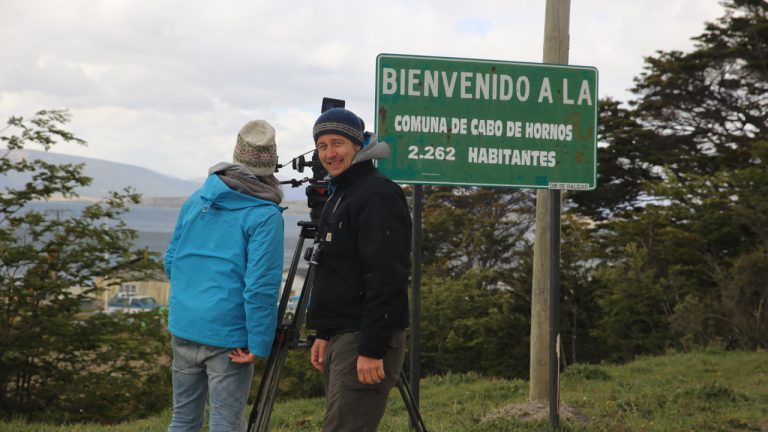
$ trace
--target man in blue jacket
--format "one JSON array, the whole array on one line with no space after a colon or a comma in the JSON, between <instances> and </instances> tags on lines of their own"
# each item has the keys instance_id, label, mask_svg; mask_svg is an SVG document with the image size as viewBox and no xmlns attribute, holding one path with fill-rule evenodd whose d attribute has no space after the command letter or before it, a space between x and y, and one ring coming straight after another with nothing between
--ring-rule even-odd
<instances>
[{"instance_id":1,"label":"man in blue jacket","mask_svg":"<svg viewBox=\"0 0 768 432\"><path fill-rule=\"evenodd\" d=\"M183 205L163 263L171 283L169 329L172 336L173 364L173 415L168 431L198 431L203 426L206 398L209 402L210 432L245 430L244 410L253 375L253 361L269 355L275 332L278 293L282 275L284 227L281 212L282 190L274 175L277 159L274 128L265 121L257 120L245 124L238 134L232 163L222 162L210 168L207 180Z\"/></svg>"},{"instance_id":2,"label":"man in blue jacket","mask_svg":"<svg viewBox=\"0 0 768 432\"><path fill-rule=\"evenodd\" d=\"M330 184L333 192L324 207L319 223L320 257L308 310L307 327L317 329L317 337L311 350L311 364L323 373L326 393L326 410L323 432L375 432L385 410L389 392L399 378L405 351L405 329L408 324L407 286L409 273L411 221L408 206L401 188L378 172L371 160L388 157L389 149L385 143L378 143L375 136L364 131L364 124L353 112L340 108L334 108L323 113L316 121L313 132L319 159L331 177Z\"/></svg>"}]
</instances>

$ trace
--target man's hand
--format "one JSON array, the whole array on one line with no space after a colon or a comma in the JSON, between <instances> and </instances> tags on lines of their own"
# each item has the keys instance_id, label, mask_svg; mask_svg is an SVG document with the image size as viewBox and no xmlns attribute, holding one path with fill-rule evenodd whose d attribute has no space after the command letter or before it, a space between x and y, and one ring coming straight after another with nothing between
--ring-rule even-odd
<instances>
[{"instance_id":1,"label":"man's hand","mask_svg":"<svg viewBox=\"0 0 768 432\"><path fill-rule=\"evenodd\" d=\"M385 377L383 359L372 358L360 355L357 360L357 370L359 382L363 384L376 384L382 381Z\"/></svg>"},{"instance_id":2,"label":"man's hand","mask_svg":"<svg viewBox=\"0 0 768 432\"><path fill-rule=\"evenodd\" d=\"M253 363L256 361L257 357L246 349L238 348L230 352L228 356L231 361L235 363L244 364Z\"/></svg>"},{"instance_id":3,"label":"man's hand","mask_svg":"<svg viewBox=\"0 0 768 432\"><path fill-rule=\"evenodd\" d=\"M310 360L312 365L323 374L324 368L324 358L328 342L329 341L317 338L314 342L311 349L311 356Z\"/></svg>"}]
</instances>

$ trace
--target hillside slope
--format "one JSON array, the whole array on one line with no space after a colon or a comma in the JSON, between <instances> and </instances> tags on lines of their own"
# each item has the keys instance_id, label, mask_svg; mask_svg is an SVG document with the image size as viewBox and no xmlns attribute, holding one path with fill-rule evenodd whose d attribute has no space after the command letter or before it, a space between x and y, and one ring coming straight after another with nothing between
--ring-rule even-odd
<instances>
[{"instance_id":1,"label":"hillside slope","mask_svg":"<svg viewBox=\"0 0 768 432\"><path fill-rule=\"evenodd\" d=\"M577 365L566 369L561 378L561 403L572 411L582 413L581 420L571 420L564 415L560 430L573 432L602 431L768 431L768 352L730 352L712 351L642 358L625 365ZM523 411L515 407L527 406L528 383L521 380L507 380L482 377L474 373L425 378L421 387L421 411L429 431L442 432L481 432L550 431L548 420L524 420L518 417ZM279 396L273 413L270 430L284 432L317 431L322 423L323 399L281 400ZM62 432L75 430L83 432L119 432L164 431L170 418L169 410L158 416L112 426L88 425L57 426L38 424L26 424L20 421L0 423L0 432ZM379 432L408 431L408 417L399 393L395 390L391 393L388 409Z\"/></svg>"},{"instance_id":2,"label":"hillside slope","mask_svg":"<svg viewBox=\"0 0 768 432\"><path fill-rule=\"evenodd\" d=\"M162 174L143 167L103 160L56 153L24 149L11 152L9 158L15 161L24 158L28 160L39 159L48 163L59 164L85 164L84 174L92 178L92 184L77 191L82 199L93 199L106 197L110 191L121 191L126 187L130 186L142 195L142 204L168 206L180 206L184 198L188 196L201 185L204 179L205 173L201 173L200 179L195 181L182 179ZM7 187L16 188L20 187L30 179L29 175L14 174L13 176L0 176L0 190ZM286 185L283 189L286 201L306 201L305 185L296 188ZM294 173L286 169L285 173L281 171L279 175L287 179L294 174L299 178L304 178L305 174Z\"/></svg>"},{"instance_id":3,"label":"hillside slope","mask_svg":"<svg viewBox=\"0 0 768 432\"><path fill-rule=\"evenodd\" d=\"M42 151L30 150L16 150L9 155L12 161L24 158L28 160L39 159L49 163L62 164L85 164L84 174L94 179L91 185L80 189L78 193L83 197L93 197L98 198L105 197L111 191L121 191L126 187L131 186L139 193L146 197L165 197L188 196L199 186L200 182L184 180L161 174L145 168L121 163ZM29 180L29 175L16 175L12 176L0 176L0 187L20 187Z\"/></svg>"}]
</instances>

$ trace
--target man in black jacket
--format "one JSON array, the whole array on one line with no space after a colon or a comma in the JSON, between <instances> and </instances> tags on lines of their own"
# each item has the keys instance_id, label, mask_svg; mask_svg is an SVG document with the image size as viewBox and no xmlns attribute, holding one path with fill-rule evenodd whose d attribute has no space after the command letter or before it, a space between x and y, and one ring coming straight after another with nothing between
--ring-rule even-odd
<instances>
[{"instance_id":1,"label":"man in black jacket","mask_svg":"<svg viewBox=\"0 0 768 432\"><path fill-rule=\"evenodd\" d=\"M326 110L316 121L313 132L319 159L329 173L331 193L320 218L319 238L321 254L308 310L307 327L317 329L317 338L311 350L311 363L323 373L326 392L326 410L323 431L375 431L384 413L390 389L397 383L405 355L405 329L408 324L408 308L407 291L411 237L411 221L408 206L401 188L378 172L371 160L388 157L390 148L384 143L378 143L375 136L364 131L364 122L350 111L342 108Z\"/></svg>"}]
</instances>

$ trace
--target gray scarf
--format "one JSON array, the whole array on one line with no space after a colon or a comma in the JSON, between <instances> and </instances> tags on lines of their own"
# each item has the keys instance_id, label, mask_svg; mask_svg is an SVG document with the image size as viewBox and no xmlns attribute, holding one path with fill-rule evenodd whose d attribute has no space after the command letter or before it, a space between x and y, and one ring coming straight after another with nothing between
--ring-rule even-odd
<instances>
[{"instance_id":1,"label":"gray scarf","mask_svg":"<svg viewBox=\"0 0 768 432\"><path fill-rule=\"evenodd\" d=\"M275 187L267 184L261 180L243 165L225 162L221 162L209 168L208 175L217 174L225 184L235 191L251 196L273 202L279 205L282 200L282 192Z\"/></svg>"}]
</instances>

